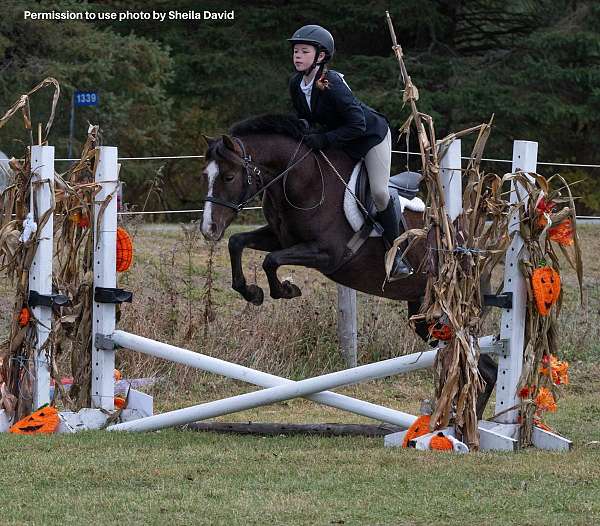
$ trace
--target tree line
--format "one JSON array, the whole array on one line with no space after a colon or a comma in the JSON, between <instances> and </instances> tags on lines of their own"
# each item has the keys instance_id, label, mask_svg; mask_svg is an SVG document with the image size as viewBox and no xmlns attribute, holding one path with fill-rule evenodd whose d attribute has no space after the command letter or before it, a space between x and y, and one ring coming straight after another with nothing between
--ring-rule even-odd
<instances>
[{"instance_id":1,"label":"tree line","mask_svg":"<svg viewBox=\"0 0 600 526\"><path fill-rule=\"evenodd\" d=\"M142 20L48 21L25 19L23 12L35 10L29 1L13 0L0 17L0 112L46 76L56 77L63 89L51 138L59 156L66 156L72 91L97 90L101 101L97 107L76 108L75 148L84 140L88 122L101 124L105 144L118 144L121 156L146 156L202 153L205 147L201 133L212 135L225 132L232 123L253 114L291 111L287 85L293 69L287 39L299 25L317 22L332 31L338 48L330 67L343 73L357 97L385 114L397 129L409 114L403 105L399 73L385 21L385 10L389 10L405 53L407 67L420 92L419 109L433 115L438 136L486 121L494 113L494 127L486 154L509 158L513 139L532 139L540 143L539 160L599 164L600 92L600 4L592 0L348 0L343 3L290 0L286 2L230 0L225 7L235 12L234 20ZM122 170L128 201L157 208L197 207L203 192L198 161L126 162ZM41 3L36 10L77 12L192 11L199 9L193 0L105 0L100 2L67 0ZM582 180L574 191L581 196L579 212L600 211L600 170L543 168L545 176L558 170L570 180ZM15 119L0 131L0 149L17 156L28 141L21 123ZM47 121L51 92L34 97L31 110L34 123ZM203 1L201 10L224 11L223 2ZM490 166L500 174L508 169L504 165Z\"/></svg>"}]
</instances>

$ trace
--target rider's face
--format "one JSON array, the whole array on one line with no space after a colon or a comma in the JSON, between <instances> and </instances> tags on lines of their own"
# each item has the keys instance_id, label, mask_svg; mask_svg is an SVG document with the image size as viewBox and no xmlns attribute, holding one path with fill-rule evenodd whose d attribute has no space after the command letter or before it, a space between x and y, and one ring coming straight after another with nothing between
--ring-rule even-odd
<instances>
[{"instance_id":1,"label":"rider's face","mask_svg":"<svg viewBox=\"0 0 600 526\"><path fill-rule=\"evenodd\" d=\"M313 64L316 52L316 48L314 46L307 44L295 44L293 48L293 62L295 67L298 72L304 72ZM322 60L325 56L323 52L321 52L318 59Z\"/></svg>"}]
</instances>

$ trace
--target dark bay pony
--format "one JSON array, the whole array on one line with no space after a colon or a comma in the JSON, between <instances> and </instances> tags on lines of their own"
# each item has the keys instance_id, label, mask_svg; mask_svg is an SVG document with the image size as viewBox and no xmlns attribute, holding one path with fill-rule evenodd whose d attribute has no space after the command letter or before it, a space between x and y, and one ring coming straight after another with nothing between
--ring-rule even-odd
<instances>
[{"instance_id":1,"label":"dark bay pony","mask_svg":"<svg viewBox=\"0 0 600 526\"><path fill-rule=\"evenodd\" d=\"M384 245L380 237L368 238L353 258L345 262L346 244L355 233L344 216L343 205L345 186L332 169L317 152L312 152L300 142L307 130L303 121L289 115L262 115L234 124L229 134L217 139L206 138L208 145L204 174L208 181L208 190L202 222L202 233L208 241L219 241L240 208L263 189L263 213L268 224L256 230L232 235L229 240L233 288L249 302L260 306L264 298L262 289L253 284L247 285L242 266L242 252L246 248L267 252L263 265L272 299L289 299L302 295L298 285L278 279L277 270L284 265L297 265L315 269L336 282L365 293L408 302L409 315L418 312L426 281L426 275L418 270L410 277L385 284ZM341 150L328 149L324 152L346 183L356 162ZM480 370L489 390L484 405L494 385L496 368L492 359L482 356ZM413 268L419 269L425 256L425 243L417 242L411 249L407 257ZM405 217L409 228L423 227L422 214L405 210ZM427 341L427 327L422 324L415 329Z\"/></svg>"}]
</instances>

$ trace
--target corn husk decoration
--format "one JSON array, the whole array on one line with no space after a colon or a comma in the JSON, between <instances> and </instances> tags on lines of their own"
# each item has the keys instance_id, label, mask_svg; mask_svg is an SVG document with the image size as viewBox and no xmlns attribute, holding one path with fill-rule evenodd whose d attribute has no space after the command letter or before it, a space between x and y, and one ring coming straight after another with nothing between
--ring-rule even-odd
<instances>
[{"instance_id":1,"label":"corn husk decoration","mask_svg":"<svg viewBox=\"0 0 600 526\"><path fill-rule=\"evenodd\" d=\"M523 371L519 381L521 426L520 440L521 446L530 445L534 425L547 428L543 423L544 413L555 411L560 398L560 391L568 382L568 363L559 358L558 335L558 322L562 301L562 290L557 285L560 281L561 266L559 252L576 274L581 300L583 299L583 265L577 230L575 203L568 184L558 173L548 179L539 174L515 174L515 178L529 198L526 205L520 209L520 231L528 256L521 261L521 270L527 279L528 295ZM554 302L552 297L548 297L549 291L542 298L543 304L536 295L534 278L541 269L552 269L542 271L545 276L555 276L555 282L551 284L558 295ZM558 225L565 225L559 237L553 234Z\"/></svg>"},{"instance_id":2,"label":"corn husk decoration","mask_svg":"<svg viewBox=\"0 0 600 526\"><path fill-rule=\"evenodd\" d=\"M91 359L92 259L93 252L91 230L72 218L77 215L93 218L93 201L98 189L94 182L94 174L99 131L97 126L90 126L79 160L72 164L64 174L55 174L54 204L54 234L53 291L68 296L71 305L55 311L52 330L44 348L51 367L51 375L55 380L55 400L60 397L64 406L71 409L90 406ZM30 148L26 148L21 160L11 159L12 182L0 195L0 269L14 286L13 315L8 340L0 344L0 409L5 409L9 417L17 420L31 413L33 365L37 321L27 306L29 272L38 239L37 235L48 215L40 219L37 231L32 233L26 241L20 240L29 211L31 169ZM29 105L29 97L43 87L53 86L55 90L49 118L42 134L40 125L39 145L45 143L53 121L60 88L56 79L48 78L18 100L0 119L0 127L21 111L32 146L33 139ZM60 381L58 358L62 353L66 358L59 361L64 365L70 363L69 376L74 376L74 383L69 393L65 392Z\"/></svg>"},{"instance_id":3,"label":"corn husk decoration","mask_svg":"<svg viewBox=\"0 0 600 526\"><path fill-rule=\"evenodd\" d=\"M578 248L573 200L570 194L566 199L558 193L549 194L549 181L536 175L532 184L525 174L507 174L503 177L481 172L480 165L493 118L489 122L436 140L433 118L417 110L418 92L406 70L401 47L397 43L393 26L388 12L387 20L404 87L403 102L410 107L411 114L400 130L401 135L416 129L423 175L428 196L424 229L404 232L394 243L385 260L388 277L397 247L407 239L426 237L428 247L427 258L420 270L428 273L428 281L421 313L412 317L413 321L425 321L431 329L445 327L442 335L449 336L440 347L435 363L436 403L429 424L431 432L454 424L457 438L467 444L471 451L479 448L476 408L477 398L483 387L477 366L479 355L478 343L484 312L480 283L488 281L495 266L503 260L510 240L508 236L508 218L515 212L502 190L513 181L526 182L524 187L530 196L528 209L518 208L521 215L522 234L532 257L524 266L525 276L546 256L554 269L559 270L550 236L545 233L560 224L564 225L559 233L554 231L554 239L577 273L580 284L582 275L581 256ZM529 302L523 376L520 386L536 385L522 409L522 445L530 443L536 409L535 398L540 393L539 368L543 356L556 353L556 318L560 302L552 315L543 319L535 310L533 294ZM446 209L440 176L440 162L448 145L454 140L471 133L478 133L467 167L463 172L463 210L454 221L450 221ZM542 192L554 203L551 211L544 210L544 223L534 211ZM569 258L567 248L573 244L573 256ZM562 210L554 210L555 206L569 203ZM570 190L561 177L562 188Z\"/></svg>"}]
</instances>

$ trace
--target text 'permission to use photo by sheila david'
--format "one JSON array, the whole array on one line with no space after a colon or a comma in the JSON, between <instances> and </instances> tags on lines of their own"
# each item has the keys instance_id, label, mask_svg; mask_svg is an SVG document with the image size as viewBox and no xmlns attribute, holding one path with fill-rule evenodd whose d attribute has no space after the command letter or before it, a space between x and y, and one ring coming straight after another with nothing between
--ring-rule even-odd
<instances>
[{"instance_id":1,"label":"text 'permission to use photo by sheila david'","mask_svg":"<svg viewBox=\"0 0 600 526\"><path fill-rule=\"evenodd\" d=\"M224 21L235 20L235 10L218 11L200 10L177 11L179 10L159 11L70 11L33 11L25 10L22 17L26 20L53 21L68 21L72 20L91 21L114 21L118 22L129 21L154 21L158 22L183 20L212 21Z\"/></svg>"}]
</instances>

